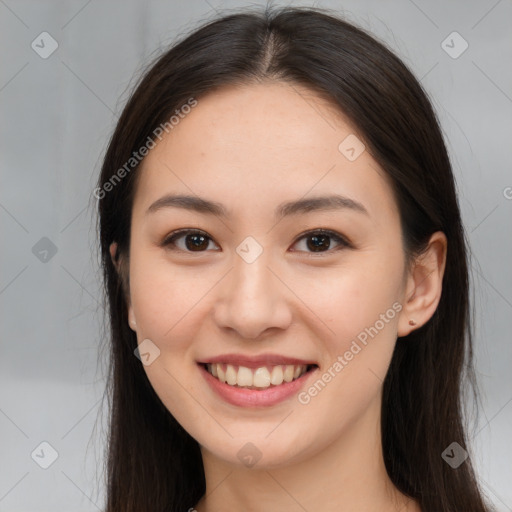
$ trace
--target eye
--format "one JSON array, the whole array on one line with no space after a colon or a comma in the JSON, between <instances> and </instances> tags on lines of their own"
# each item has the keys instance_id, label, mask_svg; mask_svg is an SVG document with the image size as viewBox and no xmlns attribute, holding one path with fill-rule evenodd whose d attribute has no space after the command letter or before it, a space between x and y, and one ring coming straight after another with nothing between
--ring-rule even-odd
<instances>
[{"instance_id":1,"label":"eye","mask_svg":"<svg viewBox=\"0 0 512 512\"><path fill-rule=\"evenodd\" d=\"M177 249L187 252L204 252L204 249L208 248L209 242L213 240L204 232L197 230L183 229L174 232L163 241L161 245L166 247L171 246L172 250ZM176 243L176 241L184 238L185 242L184 247Z\"/></svg>"},{"instance_id":2,"label":"eye","mask_svg":"<svg viewBox=\"0 0 512 512\"><path fill-rule=\"evenodd\" d=\"M304 240L306 249L298 252L322 253L326 253L352 247L352 246L344 237L337 233L329 230L319 229L314 231L310 231L300 236L293 245L295 245ZM198 230L186 229L182 229L172 233L162 242L161 246L165 247L169 247L173 250L181 250L185 252L203 252L209 247L209 243L213 241L206 232ZM337 245L334 249L331 247L333 240ZM183 239L184 244L177 243Z\"/></svg>"},{"instance_id":3,"label":"eye","mask_svg":"<svg viewBox=\"0 0 512 512\"><path fill-rule=\"evenodd\" d=\"M316 253L326 253L339 250L345 248L351 247L351 244L342 236L335 232L328 230L319 229L319 230L309 232L304 234L297 240L296 244L304 239L307 252ZM333 250L331 246L332 241L336 242L337 246Z\"/></svg>"}]
</instances>

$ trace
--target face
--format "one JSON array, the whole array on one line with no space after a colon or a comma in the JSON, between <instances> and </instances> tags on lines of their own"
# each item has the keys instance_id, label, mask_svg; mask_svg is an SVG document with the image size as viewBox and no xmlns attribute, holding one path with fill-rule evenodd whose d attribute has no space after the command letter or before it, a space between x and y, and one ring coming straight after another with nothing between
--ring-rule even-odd
<instances>
[{"instance_id":1,"label":"face","mask_svg":"<svg viewBox=\"0 0 512 512\"><path fill-rule=\"evenodd\" d=\"M370 409L378 410L382 385L398 333L405 290L404 261L399 214L388 180L368 152L362 149L355 130L334 107L305 88L278 83L268 83L235 88L230 86L198 100L198 104L153 148L143 162L133 206L129 266L130 290L129 320L146 355L145 371L154 389L169 411L209 454L230 463L244 464L247 455L260 457L259 466L273 467L307 459L340 439L359 424ZM192 196L192 200L172 201L169 196ZM192 207L198 198L216 204L207 208L204 202Z\"/></svg>"}]
</instances>

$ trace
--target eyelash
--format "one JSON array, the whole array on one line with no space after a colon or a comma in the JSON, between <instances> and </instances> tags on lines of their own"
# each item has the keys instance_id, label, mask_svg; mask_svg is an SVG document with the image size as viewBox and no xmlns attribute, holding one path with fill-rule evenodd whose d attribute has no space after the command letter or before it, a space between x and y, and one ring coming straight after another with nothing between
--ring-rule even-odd
<instances>
[{"instance_id":1,"label":"eyelash","mask_svg":"<svg viewBox=\"0 0 512 512\"><path fill-rule=\"evenodd\" d=\"M313 252L303 251L293 251L296 252L303 252L311 257L320 257L331 254L344 248L352 248L352 246L348 240L339 234L333 231L324 229L318 229L316 230L311 230L300 235L293 244L294 245L301 240L309 236L318 235L327 235L334 241L340 245L333 249L329 249L326 251ZM214 240L205 232L195 229L181 229L171 233L165 238L161 244L162 247L170 248L170 250L180 251L191 254L205 252L207 251L192 251L181 249L177 249L175 246L175 241L187 235L201 235L212 241Z\"/></svg>"}]
</instances>

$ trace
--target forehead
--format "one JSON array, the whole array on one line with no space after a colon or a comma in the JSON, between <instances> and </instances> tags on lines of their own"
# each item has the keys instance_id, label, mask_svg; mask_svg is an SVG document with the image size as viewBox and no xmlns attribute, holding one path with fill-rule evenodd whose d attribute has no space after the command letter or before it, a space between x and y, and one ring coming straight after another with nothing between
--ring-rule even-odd
<instances>
[{"instance_id":1,"label":"forehead","mask_svg":"<svg viewBox=\"0 0 512 512\"><path fill-rule=\"evenodd\" d=\"M397 211L388 178L368 152L364 151L353 161L343 153L347 141L358 150L357 141L362 139L340 110L333 103L321 98L313 91L297 85L271 82L241 86L227 86L198 99L197 104L186 114L182 114L179 121L146 156L141 167L134 208L146 208L154 201L166 193L182 193L202 196L226 204L228 210L237 213L246 208L273 208L285 200L334 192L348 196L365 204L371 216L378 220L384 210L391 215L396 215Z\"/></svg>"}]
</instances>

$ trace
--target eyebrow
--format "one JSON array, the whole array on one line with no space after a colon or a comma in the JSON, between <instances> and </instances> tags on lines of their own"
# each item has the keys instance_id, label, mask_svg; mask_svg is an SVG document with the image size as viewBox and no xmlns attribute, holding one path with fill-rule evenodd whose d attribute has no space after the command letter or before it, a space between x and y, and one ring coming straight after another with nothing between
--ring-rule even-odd
<instances>
[{"instance_id":1,"label":"eyebrow","mask_svg":"<svg viewBox=\"0 0 512 512\"><path fill-rule=\"evenodd\" d=\"M360 202L344 196L335 194L333 195L312 197L310 198L281 203L276 209L274 214L276 219L281 219L285 217L316 211L327 211L347 209L370 216L367 210ZM213 215L224 218L229 218L230 214L223 204L217 202L201 198L197 196L168 194L160 198L150 205L145 214L153 213L164 208L174 207L205 214Z\"/></svg>"}]
</instances>

